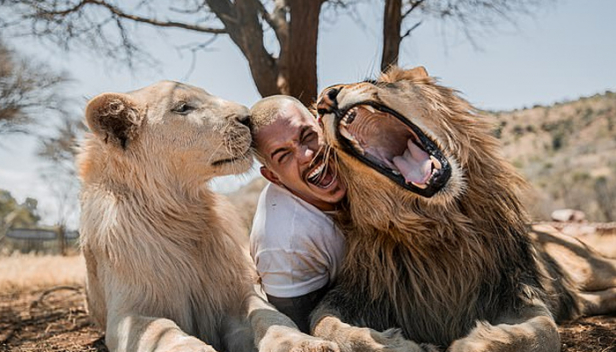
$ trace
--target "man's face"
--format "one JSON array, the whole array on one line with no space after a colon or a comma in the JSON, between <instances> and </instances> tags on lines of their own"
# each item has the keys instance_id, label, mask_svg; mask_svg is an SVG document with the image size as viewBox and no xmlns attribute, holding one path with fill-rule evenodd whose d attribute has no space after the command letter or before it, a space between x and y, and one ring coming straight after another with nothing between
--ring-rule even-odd
<instances>
[{"instance_id":1,"label":"man's face","mask_svg":"<svg viewBox=\"0 0 616 352\"><path fill-rule=\"evenodd\" d=\"M272 123L261 128L254 137L258 151L264 157L266 165L261 169L262 175L272 182L284 187L302 199L324 211L334 209L335 203L339 202L345 194L346 188L339 180L336 174L335 167L331 161L327 162L319 152L322 141L321 131L315 119L306 111L302 112L299 108L289 103L285 108L281 109L279 117Z\"/></svg>"}]
</instances>

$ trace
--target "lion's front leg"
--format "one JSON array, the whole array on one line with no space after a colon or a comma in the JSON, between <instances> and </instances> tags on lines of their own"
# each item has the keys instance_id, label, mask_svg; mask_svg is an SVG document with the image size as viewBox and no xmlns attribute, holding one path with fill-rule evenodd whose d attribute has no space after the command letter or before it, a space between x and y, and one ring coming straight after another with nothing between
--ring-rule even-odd
<instances>
[{"instance_id":1,"label":"lion's front leg","mask_svg":"<svg viewBox=\"0 0 616 352\"><path fill-rule=\"evenodd\" d=\"M253 329L254 333L255 344L260 352L285 352L289 351L298 352L339 352L338 346L335 343L328 341L302 333L291 319L278 311L255 293L247 297L247 308L248 318Z\"/></svg>"},{"instance_id":2,"label":"lion's front leg","mask_svg":"<svg viewBox=\"0 0 616 352\"><path fill-rule=\"evenodd\" d=\"M486 322L480 322L468 335L453 342L447 352L516 352L520 351L531 352L560 352L560 339L555 322L547 308L542 304L523 309L518 315L503 317L498 324L492 325Z\"/></svg>"},{"instance_id":3,"label":"lion's front leg","mask_svg":"<svg viewBox=\"0 0 616 352\"><path fill-rule=\"evenodd\" d=\"M398 329L391 329L381 332L369 328L357 327L342 322L339 318L332 315L327 315L316 319L313 328L313 335L336 342L343 352L370 352L374 351L385 352L426 352L438 351L438 349L432 345L418 344L403 337Z\"/></svg>"},{"instance_id":4,"label":"lion's front leg","mask_svg":"<svg viewBox=\"0 0 616 352\"><path fill-rule=\"evenodd\" d=\"M110 351L125 351L132 352L136 351L195 352L216 352L213 347L196 338L185 333L172 321L168 319L147 317L135 314L127 314L110 318L107 324L106 335L106 345Z\"/></svg>"}]
</instances>

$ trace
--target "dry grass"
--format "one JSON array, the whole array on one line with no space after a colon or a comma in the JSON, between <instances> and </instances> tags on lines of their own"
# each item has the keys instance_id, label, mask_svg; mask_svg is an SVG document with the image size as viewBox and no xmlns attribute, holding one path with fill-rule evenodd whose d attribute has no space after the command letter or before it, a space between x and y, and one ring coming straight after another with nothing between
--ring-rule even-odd
<instances>
[{"instance_id":1,"label":"dry grass","mask_svg":"<svg viewBox=\"0 0 616 352\"><path fill-rule=\"evenodd\" d=\"M16 292L60 285L83 285L85 280L85 262L83 256L78 255L65 257L57 256L39 256L27 254L14 254L9 256L0 256L0 291L5 293Z\"/></svg>"},{"instance_id":2,"label":"dry grass","mask_svg":"<svg viewBox=\"0 0 616 352\"><path fill-rule=\"evenodd\" d=\"M83 286L85 271L83 256L59 257L55 256L12 255L0 257L0 351L41 352L63 351L76 352L107 352L102 337L102 331L92 324L86 312ZM616 316L611 316L585 318L564 324L560 328L563 352L616 352ZM68 285L76 287L70 289L62 288L57 285Z\"/></svg>"}]
</instances>

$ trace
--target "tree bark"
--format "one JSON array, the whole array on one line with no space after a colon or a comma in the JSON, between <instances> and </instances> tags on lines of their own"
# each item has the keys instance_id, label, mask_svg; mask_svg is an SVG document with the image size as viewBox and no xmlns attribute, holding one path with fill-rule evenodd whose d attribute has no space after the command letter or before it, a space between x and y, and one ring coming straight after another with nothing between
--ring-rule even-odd
<instances>
[{"instance_id":1,"label":"tree bark","mask_svg":"<svg viewBox=\"0 0 616 352\"><path fill-rule=\"evenodd\" d=\"M281 93L293 96L299 99L304 105L308 106L313 103L317 95L317 46L319 23L319 16L323 0L288 0L290 18L289 25L289 34L287 42L281 49L279 61L279 69L278 86Z\"/></svg>"},{"instance_id":2,"label":"tree bark","mask_svg":"<svg viewBox=\"0 0 616 352\"><path fill-rule=\"evenodd\" d=\"M400 44L402 39L401 35L402 11L402 0L386 0L385 4L383 24L383 47L381 65L381 71L386 71L391 65L397 65L398 61Z\"/></svg>"}]
</instances>

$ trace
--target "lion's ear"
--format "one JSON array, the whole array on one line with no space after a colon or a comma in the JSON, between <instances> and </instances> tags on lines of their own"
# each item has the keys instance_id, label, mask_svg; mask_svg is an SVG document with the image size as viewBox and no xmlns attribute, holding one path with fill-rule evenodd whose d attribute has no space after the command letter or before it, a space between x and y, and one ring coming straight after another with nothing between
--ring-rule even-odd
<instances>
[{"instance_id":1,"label":"lion's ear","mask_svg":"<svg viewBox=\"0 0 616 352\"><path fill-rule=\"evenodd\" d=\"M407 74L409 78L414 79L421 79L428 78L429 76L427 71L423 66L420 66L407 70Z\"/></svg>"},{"instance_id":2,"label":"lion's ear","mask_svg":"<svg viewBox=\"0 0 616 352\"><path fill-rule=\"evenodd\" d=\"M110 143L126 150L127 145L138 136L139 129L143 121L145 113L145 107L141 106L128 95L119 93L105 93L97 96L88 102L85 112L86 122L93 133L100 138L106 143Z\"/></svg>"}]
</instances>

